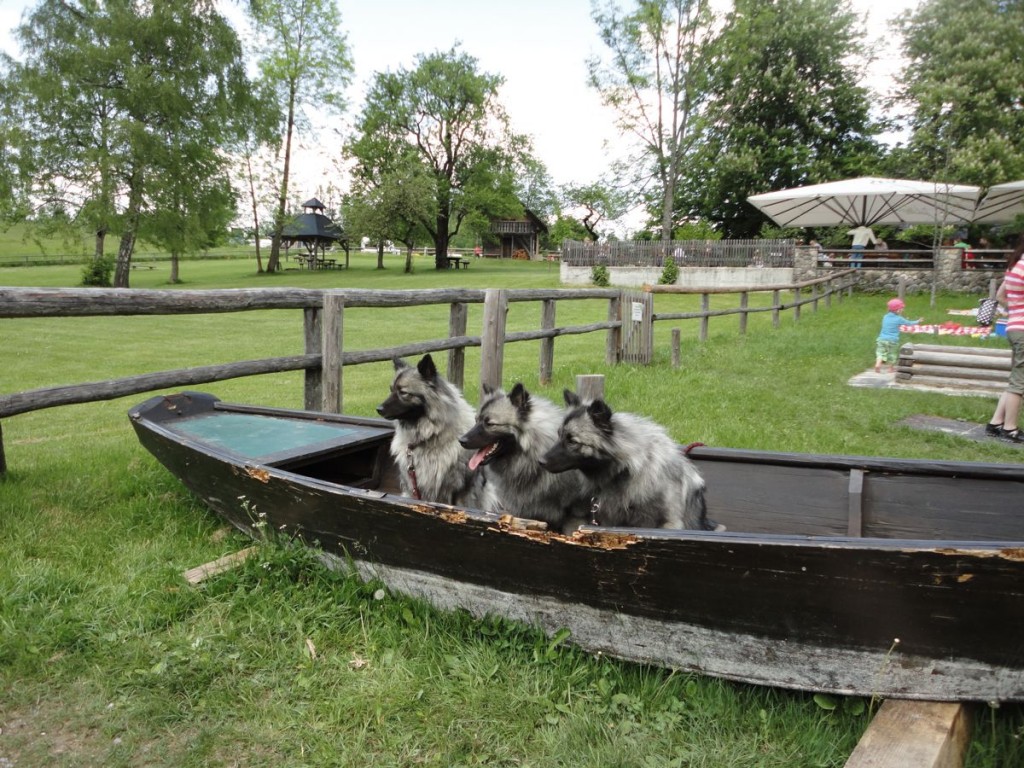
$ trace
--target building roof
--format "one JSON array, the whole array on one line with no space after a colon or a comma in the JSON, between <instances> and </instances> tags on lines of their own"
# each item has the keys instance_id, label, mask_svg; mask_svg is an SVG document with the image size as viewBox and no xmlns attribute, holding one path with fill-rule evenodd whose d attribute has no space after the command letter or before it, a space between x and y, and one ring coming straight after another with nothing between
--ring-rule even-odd
<instances>
[{"instance_id":1,"label":"building roof","mask_svg":"<svg viewBox=\"0 0 1024 768\"><path fill-rule=\"evenodd\" d=\"M330 219L321 213L305 213L295 217L282 228L282 237L289 240L305 242L314 241L332 241L344 239L343 230Z\"/></svg>"}]
</instances>

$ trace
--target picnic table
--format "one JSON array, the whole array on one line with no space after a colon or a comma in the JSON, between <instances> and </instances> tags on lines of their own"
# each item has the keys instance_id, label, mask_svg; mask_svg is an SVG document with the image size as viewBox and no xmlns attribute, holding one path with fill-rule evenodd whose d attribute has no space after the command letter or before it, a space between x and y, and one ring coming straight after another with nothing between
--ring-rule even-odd
<instances>
[{"instance_id":1,"label":"picnic table","mask_svg":"<svg viewBox=\"0 0 1024 768\"><path fill-rule=\"evenodd\" d=\"M325 269L333 269L337 268L337 260L332 258L330 259L323 257L316 257L308 255L297 255L295 260L299 263L300 269L308 269L312 270Z\"/></svg>"},{"instance_id":2,"label":"picnic table","mask_svg":"<svg viewBox=\"0 0 1024 768\"><path fill-rule=\"evenodd\" d=\"M448 269L468 269L471 261L467 258L456 256L446 256Z\"/></svg>"}]
</instances>

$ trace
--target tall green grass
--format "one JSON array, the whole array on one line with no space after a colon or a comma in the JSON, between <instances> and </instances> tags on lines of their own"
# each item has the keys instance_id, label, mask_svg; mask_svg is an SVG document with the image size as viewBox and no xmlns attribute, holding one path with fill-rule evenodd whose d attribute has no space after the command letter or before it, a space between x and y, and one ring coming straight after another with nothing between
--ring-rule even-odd
<instances>
[{"instance_id":1,"label":"tall green grass","mask_svg":"<svg viewBox=\"0 0 1024 768\"><path fill-rule=\"evenodd\" d=\"M842 766L869 719L852 701L828 711L803 693L757 688L591 656L521 626L439 612L325 569L308 553L283 543L262 545L257 558L196 588L185 587L180 572L246 545L238 534L219 535L219 523L138 445L125 416L140 397L52 409L6 419L2 425L9 473L0 490L0 757L17 766L472 766ZM1020 461L1018 449L903 428L898 421L917 412L982 422L992 411L992 398L850 388L847 379L870 366L885 297L856 296L772 329L768 312L752 317L746 337L737 335L738 318L712 319L710 340L698 343L696 322L682 323L682 366L669 364L670 323L656 326L656 359L651 367L603 365L603 334L558 338L552 385L537 385L538 342L510 345L505 352L505 378L556 400L578 373L604 373L611 406L645 413L666 424L679 442L800 451L995 461ZM298 353L302 347L301 312L277 311L169 318L139 317L4 320L0 326L0 393L186 366ZM477 260L468 271L435 273L424 260L413 275L403 275L399 256L378 272L373 256L358 255L349 271L255 275L254 264L240 261L189 262L183 269L184 288L271 286L416 288L454 286L514 288L557 285L557 265ZM447 330L447 307L345 311L345 347L359 349L438 337ZM971 748L970 766L1009 766L1024 763L1024 715L1017 705L983 709ZM300 373L234 380L204 387L226 400L298 407L303 397ZM369 415L386 393L391 365L375 364L345 369L345 410ZM0 269L0 284L75 285L79 270L69 267ZM908 312L940 322L946 309L973 305L975 300L942 295L933 309L924 298L910 297ZM559 304L558 323L592 322L605 316L603 301ZM514 303L508 318L513 330L538 327L540 308ZM695 310L695 297L656 297L657 312ZM165 287L166 275L157 269L132 272L136 287ZM467 351L467 395L475 403L479 355ZM479 333L480 308L470 309L469 333ZM715 296L712 307L734 306L736 297Z\"/></svg>"}]
</instances>

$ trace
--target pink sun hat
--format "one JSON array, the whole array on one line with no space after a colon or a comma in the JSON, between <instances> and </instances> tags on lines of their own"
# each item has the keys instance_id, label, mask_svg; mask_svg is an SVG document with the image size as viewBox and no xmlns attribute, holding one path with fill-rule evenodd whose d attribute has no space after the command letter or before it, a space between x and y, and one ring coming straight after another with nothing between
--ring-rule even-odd
<instances>
[{"instance_id":1,"label":"pink sun hat","mask_svg":"<svg viewBox=\"0 0 1024 768\"><path fill-rule=\"evenodd\" d=\"M901 312L905 307L905 303L900 298L895 298L888 301L887 307L890 312Z\"/></svg>"}]
</instances>

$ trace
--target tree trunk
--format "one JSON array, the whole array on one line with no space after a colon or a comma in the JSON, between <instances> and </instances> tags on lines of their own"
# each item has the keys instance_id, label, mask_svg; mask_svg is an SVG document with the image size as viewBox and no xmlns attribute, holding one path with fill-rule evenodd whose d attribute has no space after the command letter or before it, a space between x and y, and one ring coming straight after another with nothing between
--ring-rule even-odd
<instances>
[{"instance_id":1,"label":"tree trunk","mask_svg":"<svg viewBox=\"0 0 1024 768\"><path fill-rule=\"evenodd\" d=\"M377 269L382 270L384 269L384 241L382 240L378 242L377 253Z\"/></svg>"},{"instance_id":2,"label":"tree trunk","mask_svg":"<svg viewBox=\"0 0 1024 768\"><path fill-rule=\"evenodd\" d=\"M121 288L129 288L129 279L131 264L137 233L142 202L141 181L137 174L133 174L128 204L124 219L124 226L120 242L115 272L114 287Z\"/></svg>"},{"instance_id":3,"label":"tree trunk","mask_svg":"<svg viewBox=\"0 0 1024 768\"><path fill-rule=\"evenodd\" d=\"M171 264L169 280L170 284L176 284L180 282L179 275L179 257L178 252L172 251L171 256Z\"/></svg>"},{"instance_id":4,"label":"tree trunk","mask_svg":"<svg viewBox=\"0 0 1024 768\"><path fill-rule=\"evenodd\" d=\"M669 167L665 175L663 182L663 192L661 226L661 241L667 245L672 238L674 202L675 174L673 171L673 157L668 157L667 162Z\"/></svg>"},{"instance_id":5,"label":"tree trunk","mask_svg":"<svg viewBox=\"0 0 1024 768\"><path fill-rule=\"evenodd\" d=\"M435 269L440 270L447 269L448 265L447 260L447 254L449 242L449 217L446 215L437 215L437 228L434 236L435 250Z\"/></svg>"},{"instance_id":6,"label":"tree trunk","mask_svg":"<svg viewBox=\"0 0 1024 768\"><path fill-rule=\"evenodd\" d=\"M271 252L268 260L267 271L271 273L276 272L280 267L280 249L282 232L286 218L287 210L287 200L290 170L290 159L295 119L296 84L293 80L290 86L283 172L278 203L278 208L271 245Z\"/></svg>"},{"instance_id":7,"label":"tree trunk","mask_svg":"<svg viewBox=\"0 0 1024 768\"><path fill-rule=\"evenodd\" d=\"M409 274L413 273L413 260L413 247L409 245L406 250L406 256L405 260L404 273Z\"/></svg>"},{"instance_id":8,"label":"tree trunk","mask_svg":"<svg viewBox=\"0 0 1024 768\"><path fill-rule=\"evenodd\" d=\"M94 260L98 262L103 260L105 253L105 237L107 230L104 226L104 228L97 230L95 234L95 241Z\"/></svg>"},{"instance_id":9,"label":"tree trunk","mask_svg":"<svg viewBox=\"0 0 1024 768\"><path fill-rule=\"evenodd\" d=\"M255 238L255 252L257 263L257 274L263 273L261 253L260 239L261 238L257 199L251 164L251 157L246 155L246 167L254 226L253 226Z\"/></svg>"}]
</instances>

